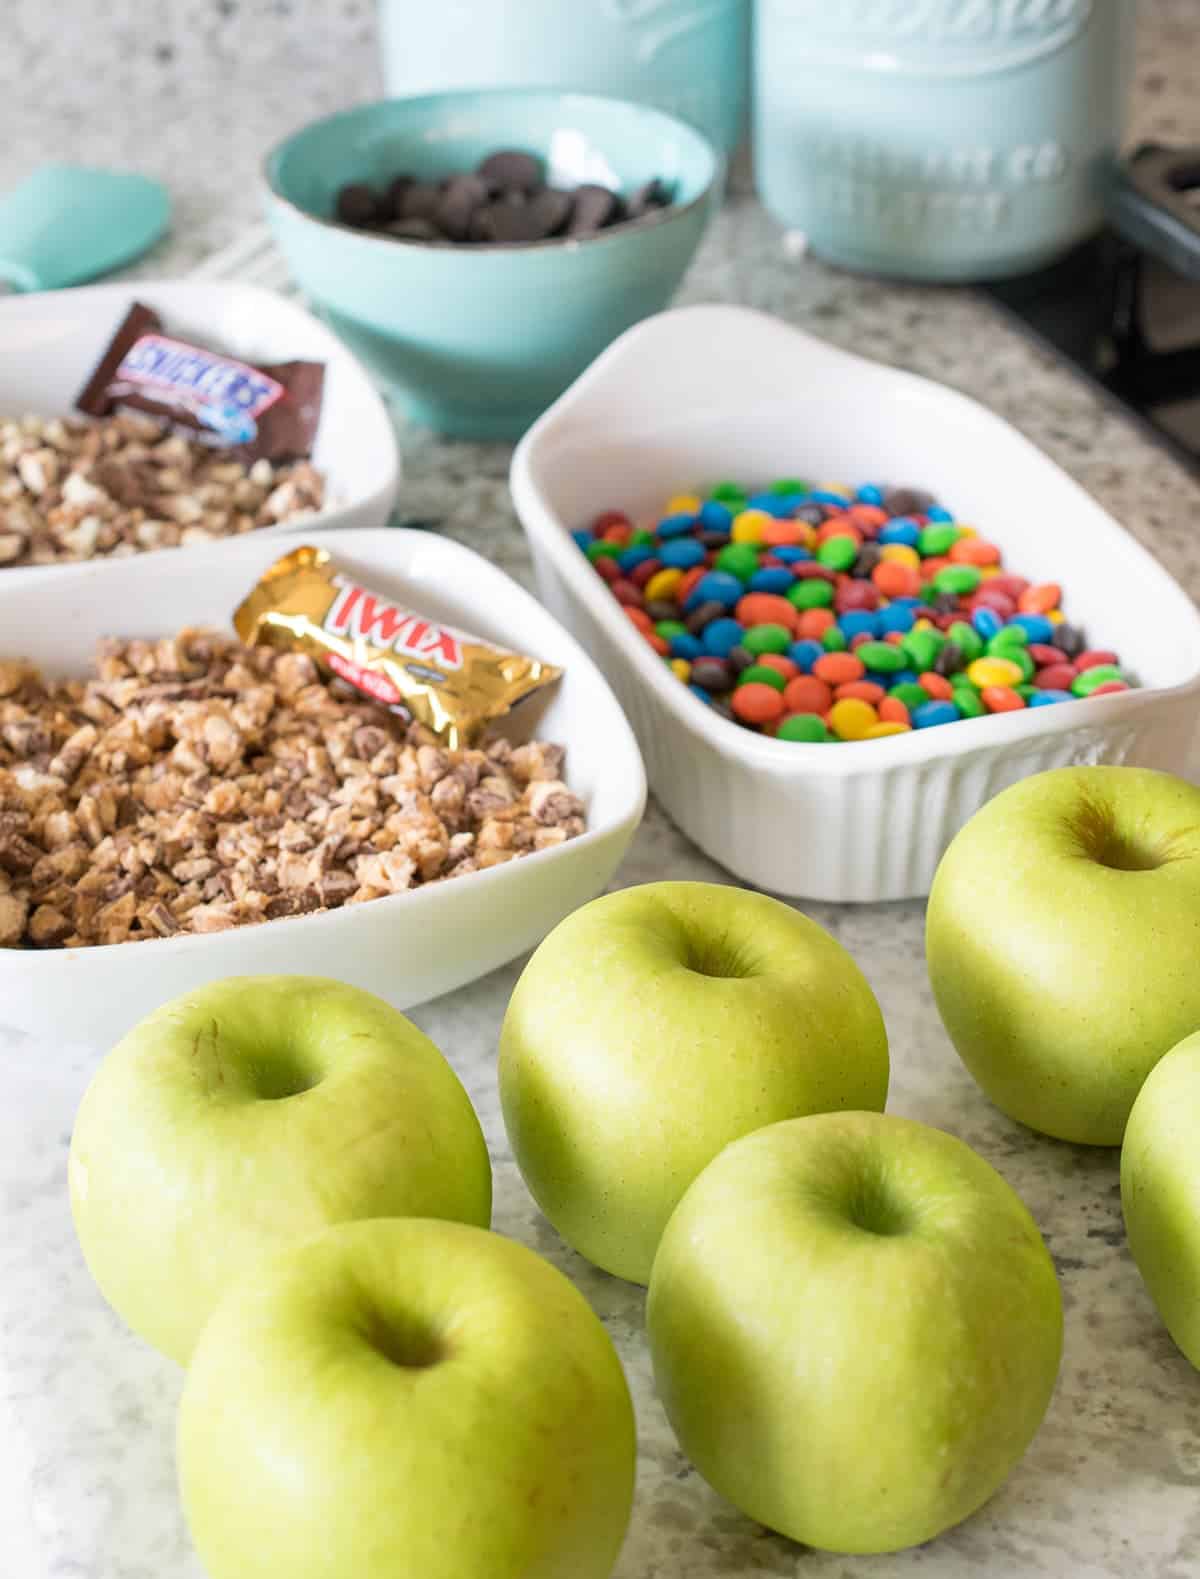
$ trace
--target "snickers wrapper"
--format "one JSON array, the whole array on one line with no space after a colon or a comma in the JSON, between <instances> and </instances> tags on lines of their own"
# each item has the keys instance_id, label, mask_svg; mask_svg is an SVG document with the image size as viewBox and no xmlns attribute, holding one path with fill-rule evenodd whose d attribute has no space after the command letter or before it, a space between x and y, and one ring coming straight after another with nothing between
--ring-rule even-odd
<instances>
[{"instance_id":1,"label":"snickers wrapper","mask_svg":"<svg viewBox=\"0 0 1200 1579\"><path fill-rule=\"evenodd\" d=\"M302 545L272 564L234 614L233 622L241 642L309 654L325 672L341 679L401 717L424 725L445 745L454 750L473 743L488 725L561 675L560 668L497 647L394 602L338 571L326 549Z\"/></svg>"},{"instance_id":2,"label":"snickers wrapper","mask_svg":"<svg viewBox=\"0 0 1200 1579\"><path fill-rule=\"evenodd\" d=\"M134 302L76 400L77 410L98 418L123 410L141 412L160 421L166 428L248 463L260 458L275 462L307 458L312 451L322 408L324 369L321 363L297 361L258 367L165 333L160 317L145 304Z\"/></svg>"}]
</instances>

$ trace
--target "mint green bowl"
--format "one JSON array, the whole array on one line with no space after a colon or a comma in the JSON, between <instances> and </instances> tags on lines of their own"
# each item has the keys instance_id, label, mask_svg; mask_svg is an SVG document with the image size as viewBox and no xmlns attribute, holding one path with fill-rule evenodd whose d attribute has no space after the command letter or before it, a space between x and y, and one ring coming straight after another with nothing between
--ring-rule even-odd
<instances>
[{"instance_id":1,"label":"mint green bowl","mask_svg":"<svg viewBox=\"0 0 1200 1579\"><path fill-rule=\"evenodd\" d=\"M697 248L720 189L721 160L703 135L663 112L624 101L549 90L528 89L446 93L376 102L311 123L271 151L265 163L268 219L294 278L313 304L383 386L418 421L449 435L473 438L517 438L616 336L669 304ZM674 187L675 204L652 218L583 240L465 246L413 243L350 230L332 220L336 191L351 180L383 185L401 171L428 179L474 168L483 156L505 146L541 154L554 184L600 181L627 192L657 176Z\"/></svg>"}]
</instances>

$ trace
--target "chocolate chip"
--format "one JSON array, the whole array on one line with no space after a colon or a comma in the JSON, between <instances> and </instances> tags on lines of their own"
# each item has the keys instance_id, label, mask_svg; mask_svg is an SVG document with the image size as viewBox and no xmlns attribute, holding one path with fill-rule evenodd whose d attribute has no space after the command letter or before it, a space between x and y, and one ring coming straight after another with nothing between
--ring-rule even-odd
<instances>
[{"instance_id":1,"label":"chocolate chip","mask_svg":"<svg viewBox=\"0 0 1200 1579\"><path fill-rule=\"evenodd\" d=\"M547 187L530 197L528 208L536 214L543 227L542 233L544 238L555 236L566 228L574 210L575 199L574 194Z\"/></svg>"},{"instance_id":2,"label":"chocolate chip","mask_svg":"<svg viewBox=\"0 0 1200 1579\"><path fill-rule=\"evenodd\" d=\"M478 227L478 239L503 243L542 241L561 232L572 214L573 195L549 188L542 188L531 196L510 192L492 202L481 214Z\"/></svg>"},{"instance_id":3,"label":"chocolate chip","mask_svg":"<svg viewBox=\"0 0 1200 1579\"><path fill-rule=\"evenodd\" d=\"M403 204L406 193L415 183L415 178L407 174L402 174L395 177L387 187L384 201L380 208L386 208L387 217L394 219L403 218Z\"/></svg>"},{"instance_id":4,"label":"chocolate chip","mask_svg":"<svg viewBox=\"0 0 1200 1579\"><path fill-rule=\"evenodd\" d=\"M670 191L660 179L654 178L638 189L629 197L626 207L626 217L632 220L669 206L672 200Z\"/></svg>"},{"instance_id":5,"label":"chocolate chip","mask_svg":"<svg viewBox=\"0 0 1200 1579\"><path fill-rule=\"evenodd\" d=\"M541 161L532 154L512 149L498 151L484 159L474 173L461 173L421 181L406 173L397 174L381 194L364 183L352 183L343 188L335 201L338 219L357 228L372 228L402 240L444 240L457 243L534 243L560 236L582 238L667 205L673 200L669 185L658 179L645 183L627 202L620 194L592 182L572 191L544 185Z\"/></svg>"},{"instance_id":6,"label":"chocolate chip","mask_svg":"<svg viewBox=\"0 0 1200 1579\"><path fill-rule=\"evenodd\" d=\"M713 600L702 604L685 617L684 623L688 631L693 634L698 634L715 619L721 617L727 612L723 603Z\"/></svg>"},{"instance_id":7,"label":"chocolate chip","mask_svg":"<svg viewBox=\"0 0 1200 1579\"><path fill-rule=\"evenodd\" d=\"M545 234L542 220L532 204L514 206L501 201L491 203L483 212L484 239L498 243L510 243L529 242L543 239Z\"/></svg>"},{"instance_id":8,"label":"chocolate chip","mask_svg":"<svg viewBox=\"0 0 1200 1579\"><path fill-rule=\"evenodd\" d=\"M568 233L573 236L592 235L611 222L617 210L617 195L605 187L589 183L579 187L575 194L575 203Z\"/></svg>"},{"instance_id":9,"label":"chocolate chip","mask_svg":"<svg viewBox=\"0 0 1200 1579\"><path fill-rule=\"evenodd\" d=\"M471 223L477 210L489 200L489 189L486 182L478 175L467 174L453 177L444 186L434 218L437 225L447 238L456 241L466 241L471 231Z\"/></svg>"},{"instance_id":10,"label":"chocolate chip","mask_svg":"<svg viewBox=\"0 0 1200 1579\"><path fill-rule=\"evenodd\" d=\"M371 225L379 217L380 203L374 189L365 183L350 183L340 188L336 200L336 216L342 223L360 228Z\"/></svg>"},{"instance_id":11,"label":"chocolate chip","mask_svg":"<svg viewBox=\"0 0 1200 1579\"><path fill-rule=\"evenodd\" d=\"M539 159L525 152L512 150L500 150L483 159L476 171L493 191L500 192L514 188L528 192L533 191L542 181L542 165Z\"/></svg>"},{"instance_id":12,"label":"chocolate chip","mask_svg":"<svg viewBox=\"0 0 1200 1579\"><path fill-rule=\"evenodd\" d=\"M403 193L397 217L402 220L421 219L436 222L436 216L442 200L442 193L438 184L430 182L412 182Z\"/></svg>"},{"instance_id":13,"label":"chocolate chip","mask_svg":"<svg viewBox=\"0 0 1200 1579\"><path fill-rule=\"evenodd\" d=\"M715 695L728 691L732 687L733 676L730 666L726 661L714 656L706 656L695 659L692 664L691 677L694 682Z\"/></svg>"}]
</instances>

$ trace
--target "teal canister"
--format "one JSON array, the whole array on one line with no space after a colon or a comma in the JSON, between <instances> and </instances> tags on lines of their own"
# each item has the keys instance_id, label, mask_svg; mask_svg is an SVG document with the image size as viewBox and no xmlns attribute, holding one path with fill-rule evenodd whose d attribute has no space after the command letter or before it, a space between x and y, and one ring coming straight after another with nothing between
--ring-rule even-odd
<instances>
[{"instance_id":1,"label":"teal canister","mask_svg":"<svg viewBox=\"0 0 1200 1579\"><path fill-rule=\"evenodd\" d=\"M1021 274L1048 264L1099 228L1103 176L1120 141L1131 61L1134 0L758 0L755 70L756 175L761 197L774 215L803 235L815 253L849 268L918 280L967 281Z\"/></svg>"},{"instance_id":2,"label":"teal canister","mask_svg":"<svg viewBox=\"0 0 1200 1579\"><path fill-rule=\"evenodd\" d=\"M647 103L689 122L707 135L720 151L730 153L743 138L747 109L751 0L437 0L426 6L407 0L378 0L385 86L390 95L400 97L450 89L520 86L567 88Z\"/></svg>"}]
</instances>

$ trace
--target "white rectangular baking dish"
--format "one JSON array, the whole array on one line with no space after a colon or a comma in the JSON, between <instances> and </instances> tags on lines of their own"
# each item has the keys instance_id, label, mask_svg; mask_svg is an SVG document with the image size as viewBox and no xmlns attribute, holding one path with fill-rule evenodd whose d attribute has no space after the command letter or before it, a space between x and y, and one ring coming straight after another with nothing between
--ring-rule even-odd
<instances>
[{"instance_id":1,"label":"white rectangular baking dish","mask_svg":"<svg viewBox=\"0 0 1200 1579\"><path fill-rule=\"evenodd\" d=\"M295 301L252 285L229 281L137 282L0 297L0 417L69 416L86 380L133 301L141 301L162 315L167 332L256 364L298 359L322 361L326 370L321 417L312 460L327 479L327 505L317 516L260 530L259 535L345 526L382 526L395 501L400 471L395 430L382 400L359 363L331 331ZM66 566L0 568L0 586L59 574ZM98 565L120 564L120 560L95 560Z\"/></svg>"},{"instance_id":2,"label":"white rectangular baking dish","mask_svg":"<svg viewBox=\"0 0 1200 1579\"><path fill-rule=\"evenodd\" d=\"M503 731L515 740L537 736L567 746L566 779L588 806L589 831L566 844L475 874L353 906L211 934L68 950L0 950L0 1022L49 1038L107 1044L156 1006L197 985L226 975L285 972L328 975L363 987L404 1008L458 988L536 944L561 918L605 889L640 822L646 793L643 766L631 730L605 681L571 636L516 583L472 551L431 533L386 529L307 533L302 541L322 544L362 583L463 629L564 667L563 680L517 709ZM84 675L96 642L107 634L157 637L196 624L229 631L233 609L287 544L255 536L179 554L124 559L108 566L63 567L55 576L30 583L0 583L0 656L28 656L54 676Z\"/></svg>"},{"instance_id":3,"label":"white rectangular baking dish","mask_svg":"<svg viewBox=\"0 0 1200 1579\"><path fill-rule=\"evenodd\" d=\"M1074 763L1136 763L1188 774L1196 768L1200 705L1200 614L1167 573L1083 490L1017 431L973 400L928 380L856 357L754 310L701 305L672 311L642 323L617 341L526 435L513 458L512 488L547 607L567 623L609 677L642 745L652 789L672 818L704 851L746 882L789 896L838 901L890 900L926 894L947 842L976 809L1003 787L1033 772ZM1004 551L1008 567L1034 580L1063 580L1069 617L1099 646L1115 648L1146 688L1125 694L980 719L871 742L832 746L790 744L750 733L717 716L675 680L634 630L569 534L609 506L650 521L680 488L727 476L758 485L783 474L925 486Z\"/></svg>"}]
</instances>

